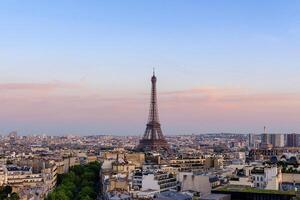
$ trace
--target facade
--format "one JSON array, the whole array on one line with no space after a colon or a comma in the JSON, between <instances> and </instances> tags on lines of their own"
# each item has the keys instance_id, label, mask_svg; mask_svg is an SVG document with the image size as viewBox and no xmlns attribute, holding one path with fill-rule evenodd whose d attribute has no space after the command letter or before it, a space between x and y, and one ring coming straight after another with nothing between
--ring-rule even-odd
<instances>
[{"instance_id":1,"label":"facade","mask_svg":"<svg viewBox=\"0 0 300 200\"><path fill-rule=\"evenodd\" d=\"M205 169L212 169L210 168L218 169L222 169L223 167L223 157L221 156L207 156L205 160Z\"/></svg>"},{"instance_id":2,"label":"facade","mask_svg":"<svg viewBox=\"0 0 300 200\"><path fill-rule=\"evenodd\" d=\"M176 169L180 172L195 172L203 170L205 162L206 159L203 157L195 157L189 156L191 157L185 157L170 159L169 162L170 166Z\"/></svg>"},{"instance_id":3,"label":"facade","mask_svg":"<svg viewBox=\"0 0 300 200\"><path fill-rule=\"evenodd\" d=\"M295 133L290 133L292 134L287 134L287 147L298 147L299 145L299 135Z\"/></svg>"},{"instance_id":4,"label":"facade","mask_svg":"<svg viewBox=\"0 0 300 200\"><path fill-rule=\"evenodd\" d=\"M278 166L269 166L267 167L256 167L251 170L251 174L254 186L255 187L259 189L278 190L279 190L282 179L281 170L276 167Z\"/></svg>"},{"instance_id":5,"label":"facade","mask_svg":"<svg viewBox=\"0 0 300 200\"><path fill-rule=\"evenodd\" d=\"M8 185L12 187L14 191L18 191L23 199L27 199L28 195L33 195L27 192L30 187L32 191L36 190L39 191L38 194L33 194L39 198L43 198L56 186L57 180L57 166L53 163L45 163L44 167L41 171L37 172L33 172L33 168L26 166L6 165L2 165L0 169L0 186Z\"/></svg>"},{"instance_id":6,"label":"facade","mask_svg":"<svg viewBox=\"0 0 300 200\"><path fill-rule=\"evenodd\" d=\"M283 193L267 192L258 192L254 190L251 190L251 188L244 188L236 187L234 188L228 188L220 190L215 190L211 192L214 194L225 194L230 195L230 199L233 200L279 200L293 200L296 196L296 194L290 193L286 192L288 193L281 192Z\"/></svg>"},{"instance_id":7,"label":"facade","mask_svg":"<svg viewBox=\"0 0 300 200\"><path fill-rule=\"evenodd\" d=\"M267 133L266 128L265 126L264 129L264 133L261 134L261 148L266 149L270 149L274 146L271 144L270 138L271 140L270 136L271 135Z\"/></svg>"},{"instance_id":8,"label":"facade","mask_svg":"<svg viewBox=\"0 0 300 200\"><path fill-rule=\"evenodd\" d=\"M130 190L130 182L131 174L135 169L136 165L127 162L127 161L116 159L118 160L105 160L102 165L100 176L101 183L101 187L100 189L102 193L110 193L114 191L124 191L129 192Z\"/></svg>"},{"instance_id":9,"label":"facade","mask_svg":"<svg viewBox=\"0 0 300 200\"><path fill-rule=\"evenodd\" d=\"M273 147L284 147L284 134L269 134L270 140L270 145L271 143Z\"/></svg>"},{"instance_id":10,"label":"facade","mask_svg":"<svg viewBox=\"0 0 300 200\"><path fill-rule=\"evenodd\" d=\"M300 189L300 174L296 173L282 173L282 177L281 190L286 191L292 190L295 191L299 191Z\"/></svg>"},{"instance_id":11,"label":"facade","mask_svg":"<svg viewBox=\"0 0 300 200\"><path fill-rule=\"evenodd\" d=\"M138 170L133 173L132 182L132 187L134 190L141 191L144 193L148 191L152 193L153 194L162 192L167 191L176 191L177 189L177 180L176 176L170 173L165 172L158 170L152 171Z\"/></svg>"},{"instance_id":12,"label":"facade","mask_svg":"<svg viewBox=\"0 0 300 200\"><path fill-rule=\"evenodd\" d=\"M262 148L266 149L271 148L270 143L270 139L269 135L266 131L266 127L264 127L264 133L261 134L261 148Z\"/></svg>"},{"instance_id":13,"label":"facade","mask_svg":"<svg viewBox=\"0 0 300 200\"><path fill-rule=\"evenodd\" d=\"M248 147L250 148L254 148L255 146L254 134L250 133L248 135Z\"/></svg>"},{"instance_id":14,"label":"facade","mask_svg":"<svg viewBox=\"0 0 300 200\"><path fill-rule=\"evenodd\" d=\"M32 172L32 168L30 167L19 167L12 165L8 166L6 166L6 184L16 188L16 187L31 186L37 186L37 185L42 183L43 181L42 174L33 174Z\"/></svg>"},{"instance_id":15,"label":"facade","mask_svg":"<svg viewBox=\"0 0 300 200\"><path fill-rule=\"evenodd\" d=\"M188 173L182 172L178 174L178 179L181 184L181 190L182 192L187 191L192 191L200 193L201 196L210 194L212 187L212 186L210 183L209 176L199 175L191 173Z\"/></svg>"},{"instance_id":16,"label":"facade","mask_svg":"<svg viewBox=\"0 0 300 200\"><path fill-rule=\"evenodd\" d=\"M248 134L248 147L249 149L258 148L260 147L261 140L260 139L260 135L252 133Z\"/></svg>"}]
</instances>

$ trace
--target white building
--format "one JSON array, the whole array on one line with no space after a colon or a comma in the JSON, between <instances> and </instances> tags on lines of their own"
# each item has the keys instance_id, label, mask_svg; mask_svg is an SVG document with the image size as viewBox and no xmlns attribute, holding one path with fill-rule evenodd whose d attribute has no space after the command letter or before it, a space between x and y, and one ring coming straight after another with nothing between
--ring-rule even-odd
<instances>
[{"instance_id":1,"label":"white building","mask_svg":"<svg viewBox=\"0 0 300 200\"><path fill-rule=\"evenodd\" d=\"M133 173L132 184L132 186L134 190L139 190L141 195L145 196L149 195L151 196L157 193L159 193L165 191L169 191L176 190L177 188L177 180L176 176L170 173L157 170L153 171L144 171L138 170Z\"/></svg>"},{"instance_id":2,"label":"white building","mask_svg":"<svg viewBox=\"0 0 300 200\"><path fill-rule=\"evenodd\" d=\"M6 174L5 167L6 166L2 165L0 167L0 186L4 185L6 182Z\"/></svg>"},{"instance_id":3,"label":"white building","mask_svg":"<svg viewBox=\"0 0 300 200\"><path fill-rule=\"evenodd\" d=\"M19 167L12 165L8 166L7 165L5 169L6 171L6 183L4 184L10 185L14 187L32 186L36 186L37 184L41 184L43 183L43 179L42 174L33 174L32 172L32 168L30 167Z\"/></svg>"},{"instance_id":4,"label":"white building","mask_svg":"<svg viewBox=\"0 0 300 200\"><path fill-rule=\"evenodd\" d=\"M22 167L14 165L4 165L0 166L0 187L3 186L8 185L12 186L13 190L17 191L23 199L23 196L30 196L32 192L32 194L38 193L38 197L43 198L56 186L57 176L57 167L54 163L46 167L48 168L43 168L40 173L33 173L32 168L27 166L22 166Z\"/></svg>"},{"instance_id":5,"label":"white building","mask_svg":"<svg viewBox=\"0 0 300 200\"><path fill-rule=\"evenodd\" d=\"M271 143L273 147L284 147L284 134L269 134L270 139L270 143Z\"/></svg>"},{"instance_id":6,"label":"white building","mask_svg":"<svg viewBox=\"0 0 300 200\"><path fill-rule=\"evenodd\" d=\"M210 194L212 187L211 182L210 184L209 176L201 175L197 175L192 173L186 172L180 172L178 175L178 180L181 184L181 191L189 191L198 192L202 195L200 196Z\"/></svg>"},{"instance_id":7,"label":"white building","mask_svg":"<svg viewBox=\"0 0 300 200\"><path fill-rule=\"evenodd\" d=\"M251 170L251 174L254 186L255 187L260 189L279 190L279 186L282 181L282 179L281 170L279 169L275 166L269 166L267 167L255 167L255 168Z\"/></svg>"}]
</instances>

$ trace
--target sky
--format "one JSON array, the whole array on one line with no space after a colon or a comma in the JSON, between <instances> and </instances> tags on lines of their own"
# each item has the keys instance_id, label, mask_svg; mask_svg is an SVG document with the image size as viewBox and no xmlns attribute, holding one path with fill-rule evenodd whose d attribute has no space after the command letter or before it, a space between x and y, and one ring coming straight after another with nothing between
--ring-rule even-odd
<instances>
[{"instance_id":1,"label":"sky","mask_svg":"<svg viewBox=\"0 0 300 200\"><path fill-rule=\"evenodd\" d=\"M0 133L4 134L16 130L22 134L38 134L43 133L51 135L72 134L84 135L97 134L142 135L147 121L151 82L152 68L155 67L158 83L159 113L163 131L166 135L179 134L227 132L240 133L261 133L265 125L270 132L300 132L300 2L296 0L281 1L277 0L253 0L249 1L229 0L184 0L113 0L107 1L91 0L87 1L57 0L46 1L34 0L2 0L0 4Z\"/></svg>"}]
</instances>

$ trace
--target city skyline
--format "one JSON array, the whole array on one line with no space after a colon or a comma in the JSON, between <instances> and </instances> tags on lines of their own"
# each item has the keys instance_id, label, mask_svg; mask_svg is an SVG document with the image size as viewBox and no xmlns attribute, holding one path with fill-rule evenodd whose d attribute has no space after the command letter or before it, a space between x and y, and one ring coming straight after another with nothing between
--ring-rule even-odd
<instances>
[{"instance_id":1,"label":"city skyline","mask_svg":"<svg viewBox=\"0 0 300 200\"><path fill-rule=\"evenodd\" d=\"M149 80L154 66L158 79L158 93L160 116L164 135L218 132L261 133L266 125L271 132L300 132L299 122L300 108L300 81L298 77L300 70L298 53L300 49L299 2L261 1L244 2L228 1L221 1L216 4L205 2L188 1L184 3L179 1L165 2L156 1L146 2L137 1L121 2L103 2L91 1L88 5L82 2L56 1L50 4L34 1L20 2L1 2L0 23L0 95L0 132L5 133L16 130L24 134L43 133L56 135L64 133L88 135L93 134L143 135L149 104Z\"/></svg>"}]
</instances>

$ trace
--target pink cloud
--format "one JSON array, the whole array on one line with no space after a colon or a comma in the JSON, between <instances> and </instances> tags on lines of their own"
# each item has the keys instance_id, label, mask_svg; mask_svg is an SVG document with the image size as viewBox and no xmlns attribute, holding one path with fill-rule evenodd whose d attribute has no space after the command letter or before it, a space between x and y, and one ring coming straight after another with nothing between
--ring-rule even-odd
<instances>
[{"instance_id":1,"label":"pink cloud","mask_svg":"<svg viewBox=\"0 0 300 200\"><path fill-rule=\"evenodd\" d=\"M0 119L10 119L10 120L34 123L51 121L57 123L72 122L76 123L80 122L95 123L100 122L117 124L121 122L144 123L147 119L149 103L149 95L126 91L126 95L108 93L81 83L49 82L51 83L4 83L0 84ZM300 113L300 94L296 93L257 92L249 89L241 88L234 88L202 87L184 90L159 92L159 108L162 121L171 124L180 122L184 123L205 124L229 124L234 125L238 123L258 122L262 121L271 120L280 121L297 120Z\"/></svg>"},{"instance_id":2,"label":"pink cloud","mask_svg":"<svg viewBox=\"0 0 300 200\"><path fill-rule=\"evenodd\" d=\"M184 123L200 124L201 127L211 124L210 129L215 130L216 127L229 126L234 127L243 124L250 127L257 123L258 124L269 122L280 124L278 123L295 124L299 122L298 117L300 113L300 93L283 93L271 91L256 91L245 88L227 88L205 87L203 88L197 88L178 91L173 91L163 92L160 96L162 118L177 124L180 123L186 124Z\"/></svg>"},{"instance_id":3,"label":"pink cloud","mask_svg":"<svg viewBox=\"0 0 300 200\"><path fill-rule=\"evenodd\" d=\"M0 83L0 91L19 90L39 91L46 91L60 89L71 89L75 87L77 87L81 84L74 84L56 81L55 82L45 83Z\"/></svg>"},{"instance_id":4,"label":"pink cloud","mask_svg":"<svg viewBox=\"0 0 300 200\"><path fill-rule=\"evenodd\" d=\"M300 102L300 93L281 93L269 91L263 92L256 92L248 89L242 88L228 88L206 87L201 88L196 88L178 91L170 91L161 93L162 98L170 100L182 99L186 101L198 101L200 100L206 103L214 103L231 104L250 103L250 102L254 103L267 102L271 103L290 102Z\"/></svg>"}]
</instances>

